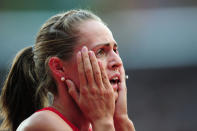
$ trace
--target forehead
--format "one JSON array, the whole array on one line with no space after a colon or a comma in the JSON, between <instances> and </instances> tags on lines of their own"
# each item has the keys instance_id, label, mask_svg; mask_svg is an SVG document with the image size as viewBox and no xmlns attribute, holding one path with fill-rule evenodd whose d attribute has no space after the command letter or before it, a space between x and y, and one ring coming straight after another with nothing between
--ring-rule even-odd
<instances>
[{"instance_id":1,"label":"forehead","mask_svg":"<svg viewBox=\"0 0 197 131\"><path fill-rule=\"evenodd\" d=\"M87 21L82 23L78 26L80 34L79 32L80 37L79 42L76 48L78 50L80 50L82 46L86 46L90 49L91 49L101 44L112 43L116 43L113 37L112 33L106 25L105 25L101 22L94 20L89 20Z\"/></svg>"}]
</instances>

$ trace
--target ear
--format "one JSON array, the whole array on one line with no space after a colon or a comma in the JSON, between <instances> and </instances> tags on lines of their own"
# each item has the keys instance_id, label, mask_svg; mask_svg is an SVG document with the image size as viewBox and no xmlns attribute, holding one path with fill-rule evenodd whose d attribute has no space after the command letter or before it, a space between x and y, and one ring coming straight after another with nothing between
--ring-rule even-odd
<instances>
[{"instance_id":1,"label":"ear","mask_svg":"<svg viewBox=\"0 0 197 131\"><path fill-rule=\"evenodd\" d=\"M49 60L48 65L50 69L52 74L53 74L53 76L56 80L60 80L62 78L60 77L65 77L65 73L63 69L63 62L60 58L56 57L51 57Z\"/></svg>"}]
</instances>

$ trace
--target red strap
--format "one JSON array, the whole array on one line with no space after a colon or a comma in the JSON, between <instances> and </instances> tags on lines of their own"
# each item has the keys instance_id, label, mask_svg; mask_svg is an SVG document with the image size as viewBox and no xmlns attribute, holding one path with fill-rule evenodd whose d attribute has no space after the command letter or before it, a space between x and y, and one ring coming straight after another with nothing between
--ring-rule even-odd
<instances>
[{"instance_id":1,"label":"red strap","mask_svg":"<svg viewBox=\"0 0 197 131\"><path fill-rule=\"evenodd\" d=\"M61 117L73 130L74 131L78 131L80 130L69 121L57 110L51 107L47 107L45 108L44 108L40 110L39 110L36 112L47 110L51 111L55 113ZM91 131L90 128L89 131Z\"/></svg>"}]
</instances>

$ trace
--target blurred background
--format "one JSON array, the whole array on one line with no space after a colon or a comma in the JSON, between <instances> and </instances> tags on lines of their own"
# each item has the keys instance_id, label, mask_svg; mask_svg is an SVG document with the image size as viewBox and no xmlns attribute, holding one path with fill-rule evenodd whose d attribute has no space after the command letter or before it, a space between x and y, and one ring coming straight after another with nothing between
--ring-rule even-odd
<instances>
[{"instance_id":1,"label":"blurred background","mask_svg":"<svg viewBox=\"0 0 197 131\"><path fill-rule=\"evenodd\" d=\"M197 0L123 0L119 1L109 0L57 0L53 1L45 0L35 0L31 1L27 0L19 0L15 1L9 0L0 0L0 80L1 88L6 76L12 60L16 53L21 49L28 46L33 46L37 32L42 24L51 16L60 12L75 8L79 8L90 9L98 15L107 23L119 45L119 50L125 66L126 72L130 77L127 81L128 91L128 102L129 116L133 121L137 131L197 131L197 72Z\"/></svg>"}]
</instances>

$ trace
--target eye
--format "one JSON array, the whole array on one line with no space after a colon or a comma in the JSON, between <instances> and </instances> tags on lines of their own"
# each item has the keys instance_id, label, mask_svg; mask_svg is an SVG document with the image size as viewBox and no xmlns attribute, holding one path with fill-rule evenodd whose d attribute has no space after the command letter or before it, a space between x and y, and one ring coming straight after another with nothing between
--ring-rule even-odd
<instances>
[{"instance_id":1,"label":"eye","mask_svg":"<svg viewBox=\"0 0 197 131\"><path fill-rule=\"evenodd\" d=\"M105 50L102 48L98 49L96 52L96 56L100 57L101 56L105 55Z\"/></svg>"}]
</instances>

